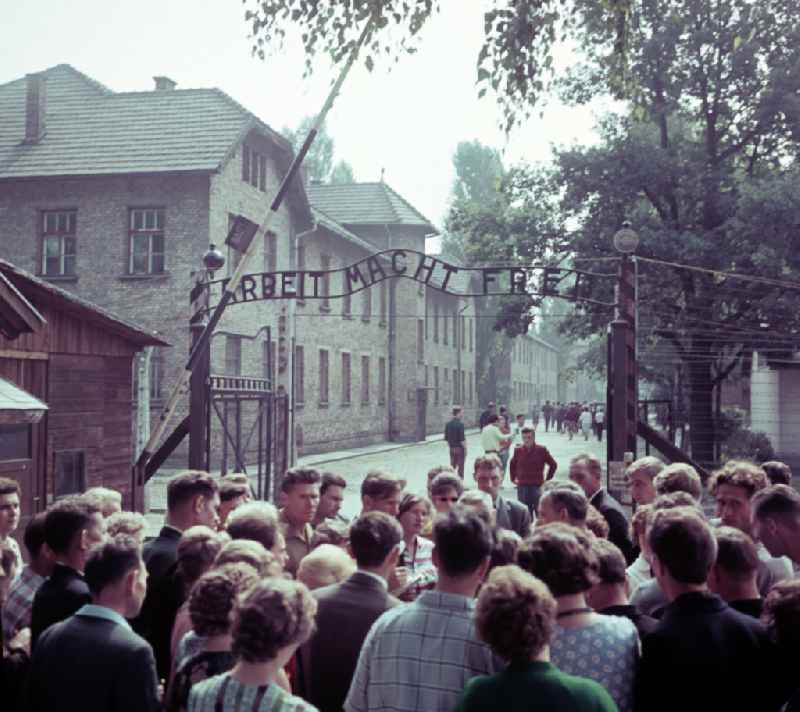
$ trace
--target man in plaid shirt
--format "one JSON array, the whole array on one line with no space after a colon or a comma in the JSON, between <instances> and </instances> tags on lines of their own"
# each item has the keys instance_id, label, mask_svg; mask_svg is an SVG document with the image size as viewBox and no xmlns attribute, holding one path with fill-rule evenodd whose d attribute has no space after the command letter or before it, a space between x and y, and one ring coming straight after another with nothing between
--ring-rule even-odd
<instances>
[{"instance_id":1,"label":"man in plaid shirt","mask_svg":"<svg viewBox=\"0 0 800 712\"><path fill-rule=\"evenodd\" d=\"M45 515L43 511L30 520L24 534L24 543L29 555L30 563L25 566L10 587L2 613L2 624L4 640L10 641L17 632L30 626L32 605L34 596L39 587L53 569L53 557L48 547L44 545L44 523Z\"/></svg>"},{"instance_id":2,"label":"man in plaid shirt","mask_svg":"<svg viewBox=\"0 0 800 712\"><path fill-rule=\"evenodd\" d=\"M495 673L506 667L476 635L474 620L474 595L488 568L492 543L489 527L472 511L459 506L436 520L433 533L435 545L433 561L438 570L436 590L423 592L415 602L386 611L373 625L362 647L354 677L344 707L346 712L452 712L467 681L475 676Z\"/></svg>"}]
</instances>

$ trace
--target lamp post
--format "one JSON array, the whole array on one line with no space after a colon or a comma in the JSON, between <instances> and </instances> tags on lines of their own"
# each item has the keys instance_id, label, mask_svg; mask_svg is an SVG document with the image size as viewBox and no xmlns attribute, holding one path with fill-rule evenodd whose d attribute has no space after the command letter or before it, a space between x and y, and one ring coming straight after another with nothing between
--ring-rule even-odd
<instances>
[{"instance_id":1,"label":"lamp post","mask_svg":"<svg viewBox=\"0 0 800 712\"><path fill-rule=\"evenodd\" d=\"M624 222L613 238L613 244L621 255L619 264L615 318L609 326L608 343L608 381L607 401L608 425L607 450L609 481L609 489L616 490L625 499L624 464L636 456L638 409L638 381L636 347L637 307L637 279L636 262L633 256L639 244L639 237L628 222Z\"/></svg>"},{"instance_id":2,"label":"lamp post","mask_svg":"<svg viewBox=\"0 0 800 712\"><path fill-rule=\"evenodd\" d=\"M189 469L207 470L209 465L207 448L209 423L208 380L210 373L210 339L207 339L203 353L199 356L190 378L189 443ZM204 268L196 273L196 282L191 294L192 316L190 321L191 343L192 349L203 333L207 325L206 313L209 307L210 293L209 282L214 279L214 274L224 266L225 258L221 251L212 243L202 257Z\"/></svg>"}]
</instances>

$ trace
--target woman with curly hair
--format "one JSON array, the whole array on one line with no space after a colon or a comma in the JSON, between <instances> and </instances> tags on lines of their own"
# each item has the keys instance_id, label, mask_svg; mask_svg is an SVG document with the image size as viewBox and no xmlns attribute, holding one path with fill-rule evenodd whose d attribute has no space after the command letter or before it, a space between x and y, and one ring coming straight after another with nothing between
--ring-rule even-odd
<instances>
[{"instance_id":1,"label":"woman with curly hair","mask_svg":"<svg viewBox=\"0 0 800 712\"><path fill-rule=\"evenodd\" d=\"M198 682L228 670L234 665L235 659L232 652L231 619L237 596L258 581L257 571L248 565L239 563L226 565L203 574L193 586L188 603L189 614L194 632L204 641L202 649L182 662L178 668L169 689L164 707L167 712L183 712L186 708L191 687Z\"/></svg>"},{"instance_id":2,"label":"woman with curly hair","mask_svg":"<svg viewBox=\"0 0 800 712\"><path fill-rule=\"evenodd\" d=\"M232 633L232 651L237 661L232 670L199 683L192 688L189 698L188 712L316 712L316 708L287 692L277 684L280 672L297 650L313 633L317 604L307 587L300 582L278 579L261 580L239 598L235 609Z\"/></svg>"},{"instance_id":3,"label":"woman with curly hair","mask_svg":"<svg viewBox=\"0 0 800 712\"><path fill-rule=\"evenodd\" d=\"M634 705L634 678L639 658L640 640L634 624L627 618L598 614L587 604L586 595L599 580L598 572L599 562L592 548L590 535L582 529L561 523L552 523L535 529L532 535L524 541L518 552L517 563L523 569L544 581L557 602L556 629L550 648L552 660L560 669L570 674L593 679L605 687L621 712L630 712Z\"/></svg>"},{"instance_id":4,"label":"woman with curly hair","mask_svg":"<svg viewBox=\"0 0 800 712\"><path fill-rule=\"evenodd\" d=\"M504 671L491 676L480 676L468 681L456 712L492 712L499 709L510 712L534 709L541 712L569 710L573 712L616 712L617 708L607 691L597 682L564 673L551 663L549 645L556 627L557 603L543 582L512 564L493 569L479 595L476 608L476 625L478 636L491 647L494 653L510 663Z\"/></svg>"}]
</instances>

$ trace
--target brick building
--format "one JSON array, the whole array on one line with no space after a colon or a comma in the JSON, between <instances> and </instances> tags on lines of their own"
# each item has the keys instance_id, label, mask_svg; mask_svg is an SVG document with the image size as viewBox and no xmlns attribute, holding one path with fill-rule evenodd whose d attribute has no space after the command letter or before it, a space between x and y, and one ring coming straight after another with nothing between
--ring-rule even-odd
<instances>
[{"instance_id":1,"label":"brick building","mask_svg":"<svg viewBox=\"0 0 800 712\"><path fill-rule=\"evenodd\" d=\"M557 349L542 339L531 334L527 334L509 340L505 352L508 356L494 365L497 376L497 402L506 404L512 414L525 413L529 418L533 406L540 406L547 400L558 400L560 357Z\"/></svg>"},{"instance_id":2,"label":"brick building","mask_svg":"<svg viewBox=\"0 0 800 712\"><path fill-rule=\"evenodd\" d=\"M183 366L189 347L190 291L208 243L222 244L233 216L240 215L260 224L293 156L290 143L219 89L180 89L167 77L156 77L153 92L115 92L66 64L0 86L0 254L37 276L157 333L172 349L156 348L150 359L149 396L156 413ZM274 385L296 396L290 424L290 460L295 443L308 453L390 439L410 440L439 429L454 399L471 404L475 381L475 334L471 301L435 292L406 279L392 279L349 298L299 301L265 301L231 306L212 339L213 374L274 379ZM383 249L404 247L424 252L425 237L437 232L435 226L384 183L306 186L298 179L258 249L250 272L339 267ZM225 272L230 273L241 256L228 248ZM185 446L172 458L175 465L186 464ZM267 340L268 329L274 340L271 354ZM187 404L183 404L176 420L186 414Z\"/></svg>"}]
</instances>

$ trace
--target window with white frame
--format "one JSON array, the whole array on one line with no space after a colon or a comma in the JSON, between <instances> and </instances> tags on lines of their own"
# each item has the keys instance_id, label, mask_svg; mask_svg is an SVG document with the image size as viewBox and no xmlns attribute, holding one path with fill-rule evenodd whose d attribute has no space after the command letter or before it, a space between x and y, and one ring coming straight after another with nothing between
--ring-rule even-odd
<instances>
[{"instance_id":1,"label":"window with white frame","mask_svg":"<svg viewBox=\"0 0 800 712\"><path fill-rule=\"evenodd\" d=\"M60 210L58 211L46 211L42 213L41 235L42 239L42 274L46 276L74 276L76 272L76 210Z\"/></svg>"},{"instance_id":2,"label":"window with white frame","mask_svg":"<svg viewBox=\"0 0 800 712\"><path fill-rule=\"evenodd\" d=\"M165 270L164 219L164 208L132 208L129 214L129 274L162 274Z\"/></svg>"}]
</instances>

